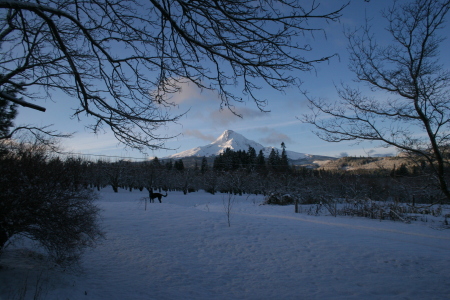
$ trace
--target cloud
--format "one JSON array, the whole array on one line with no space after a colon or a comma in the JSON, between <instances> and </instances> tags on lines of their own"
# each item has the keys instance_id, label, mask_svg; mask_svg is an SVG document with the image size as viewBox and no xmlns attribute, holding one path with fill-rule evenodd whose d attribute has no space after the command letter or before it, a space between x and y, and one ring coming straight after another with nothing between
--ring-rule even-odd
<instances>
[{"instance_id":1,"label":"cloud","mask_svg":"<svg viewBox=\"0 0 450 300\"><path fill-rule=\"evenodd\" d=\"M215 125L222 126L226 126L233 122L236 122L239 118L230 111L226 109L222 110L215 110L210 113L209 120L210 121Z\"/></svg>"},{"instance_id":2,"label":"cloud","mask_svg":"<svg viewBox=\"0 0 450 300\"><path fill-rule=\"evenodd\" d=\"M278 146L283 142L286 144L293 143L293 141L290 137L283 133L277 131L273 129L266 127L261 127L263 128L258 128L258 131L263 132L261 133L266 134L266 137L260 139L261 142L266 145L274 146ZM288 145L285 146L289 147Z\"/></svg>"},{"instance_id":3,"label":"cloud","mask_svg":"<svg viewBox=\"0 0 450 300\"><path fill-rule=\"evenodd\" d=\"M393 157L397 155L393 152L389 152L387 153L375 154L372 156L377 157Z\"/></svg>"},{"instance_id":4,"label":"cloud","mask_svg":"<svg viewBox=\"0 0 450 300\"><path fill-rule=\"evenodd\" d=\"M213 110L210 114L209 119L216 125L222 126L226 126L232 123L238 122L242 120L242 121L246 121L260 117L264 116L267 114L258 110L252 109L245 107L235 107L233 109L236 114L233 113L233 112L226 108L221 110ZM241 118L235 114L241 115L243 117Z\"/></svg>"},{"instance_id":5,"label":"cloud","mask_svg":"<svg viewBox=\"0 0 450 300\"><path fill-rule=\"evenodd\" d=\"M176 79L178 80L172 78L168 80L166 85L167 89L174 92L166 95L167 102L175 104L175 105L186 104L190 105L196 103L199 101L218 100L219 98L217 92L211 90L205 89L200 89L196 84L191 81L187 79Z\"/></svg>"},{"instance_id":6,"label":"cloud","mask_svg":"<svg viewBox=\"0 0 450 300\"><path fill-rule=\"evenodd\" d=\"M211 142L215 140L217 138L215 137L210 135L206 135L202 133L198 130L185 130L183 135L195 137L203 140Z\"/></svg>"}]
</instances>

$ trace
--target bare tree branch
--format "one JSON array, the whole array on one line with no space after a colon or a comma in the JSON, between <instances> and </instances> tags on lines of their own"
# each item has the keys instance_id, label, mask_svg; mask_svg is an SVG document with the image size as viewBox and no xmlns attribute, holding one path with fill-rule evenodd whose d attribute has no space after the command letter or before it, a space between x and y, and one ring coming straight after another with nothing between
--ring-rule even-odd
<instances>
[{"instance_id":1,"label":"bare tree branch","mask_svg":"<svg viewBox=\"0 0 450 300\"><path fill-rule=\"evenodd\" d=\"M164 148L164 141L169 138L157 134L158 128L176 121L183 115L170 115L170 108L174 106L169 97L180 90L180 83L191 82L203 89L218 90L222 106L232 108L235 103L251 100L263 111L266 100L258 97L255 91L265 86L280 90L301 83L294 71L309 71L318 63L329 60L334 54L323 57L314 57L309 44L299 44L304 34L324 33L320 22L337 22L345 5L339 6L333 11L324 11L313 0L310 7L297 0L268 1L200 0L195 1L181 0L116 1L110 0L91 1L79 0L10 1L0 0L0 40L1 46L0 75L0 87L19 85L26 89L17 96L35 100L50 97L55 90L60 90L80 102L74 116L81 118L84 113L94 119L90 127L95 132L106 126L110 128L118 139L126 145L142 150Z\"/></svg>"},{"instance_id":2,"label":"bare tree branch","mask_svg":"<svg viewBox=\"0 0 450 300\"><path fill-rule=\"evenodd\" d=\"M6 93L0 91L0 97L1 97L8 100L25 107L33 108L33 109L44 112L46 111L46 108L24 101Z\"/></svg>"},{"instance_id":3,"label":"bare tree branch","mask_svg":"<svg viewBox=\"0 0 450 300\"><path fill-rule=\"evenodd\" d=\"M306 95L313 113L303 117L304 122L312 124L318 129L317 135L326 141L335 142L347 140L360 141L367 140L380 142L387 146L393 146L403 151L421 156L426 159L434 170L442 191L450 201L450 193L445 176L445 168L449 158L444 156L449 146L450 122L450 72L439 63L439 47L444 38L439 34L445 26L445 18L450 8L450 1L417 0L401 5L394 1L393 6L382 14L388 23L387 31L394 41L386 46L377 43L368 23L358 31L348 33L351 70L355 73L359 82L366 84L374 91L387 93L385 99L367 97L358 90L344 85L338 89L340 100L332 104L320 99L311 98ZM392 100L389 95L396 97Z\"/></svg>"}]
</instances>

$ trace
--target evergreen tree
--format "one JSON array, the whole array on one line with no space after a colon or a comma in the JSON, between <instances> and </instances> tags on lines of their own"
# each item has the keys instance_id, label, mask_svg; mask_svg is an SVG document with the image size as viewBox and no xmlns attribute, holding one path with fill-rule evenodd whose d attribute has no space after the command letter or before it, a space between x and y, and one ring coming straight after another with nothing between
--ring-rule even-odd
<instances>
[{"instance_id":1,"label":"evergreen tree","mask_svg":"<svg viewBox=\"0 0 450 300\"><path fill-rule=\"evenodd\" d=\"M166 169L170 171L171 170L173 169L173 164L172 160L169 160L169 161L165 163L165 165Z\"/></svg>"},{"instance_id":2,"label":"evergreen tree","mask_svg":"<svg viewBox=\"0 0 450 300\"><path fill-rule=\"evenodd\" d=\"M233 170L236 170L241 168L246 165L247 155L246 151L240 150L236 151L238 152L234 152L233 159Z\"/></svg>"},{"instance_id":3,"label":"evergreen tree","mask_svg":"<svg viewBox=\"0 0 450 300\"><path fill-rule=\"evenodd\" d=\"M207 160L205 156L203 156L201 164L201 173L203 174L207 172L208 170L208 165Z\"/></svg>"},{"instance_id":4,"label":"evergreen tree","mask_svg":"<svg viewBox=\"0 0 450 300\"><path fill-rule=\"evenodd\" d=\"M405 164L401 164L399 168L397 170L395 164L393 170L391 172L391 176L393 177L397 177L408 176L409 174L409 172Z\"/></svg>"},{"instance_id":5,"label":"evergreen tree","mask_svg":"<svg viewBox=\"0 0 450 300\"><path fill-rule=\"evenodd\" d=\"M160 168L161 166L161 164L158 158L156 157L154 157L154 158L151 162L152 167L156 169Z\"/></svg>"},{"instance_id":6,"label":"evergreen tree","mask_svg":"<svg viewBox=\"0 0 450 300\"><path fill-rule=\"evenodd\" d=\"M223 169L223 156L224 155L220 154L214 158L213 167L214 170L217 171L222 171Z\"/></svg>"},{"instance_id":7,"label":"evergreen tree","mask_svg":"<svg viewBox=\"0 0 450 300\"><path fill-rule=\"evenodd\" d=\"M253 170L255 167L257 160L256 150L252 147L250 145L249 148L247 152L247 164L246 166L248 170Z\"/></svg>"},{"instance_id":8,"label":"evergreen tree","mask_svg":"<svg viewBox=\"0 0 450 300\"><path fill-rule=\"evenodd\" d=\"M223 163L222 170L227 171L232 170L233 168L233 150L232 152L231 148L226 148L224 152L221 154L223 158Z\"/></svg>"},{"instance_id":9,"label":"evergreen tree","mask_svg":"<svg viewBox=\"0 0 450 300\"><path fill-rule=\"evenodd\" d=\"M0 139L6 138L9 134L9 129L13 126L13 122L12 121L15 117L17 113L15 104L8 101L4 99L0 98Z\"/></svg>"},{"instance_id":10,"label":"evergreen tree","mask_svg":"<svg viewBox=\"0 0 450 300\"><path fill-rule=\"evenodd\" d=\"M179 171L184 171L185 167L184 169L184 164L182 160L183 159L178 159L180 160L175 161L174 166L175 169Z\"/></svg>"},{"instance_id":11,"label":"evergreen tree","mask_svg":"<svg viewBox=\"0 0 450 300\"><path fill-rule=\"evenodd\" d=\"M280 158L278 150L274 150L276 149L274 148L273 147L269 155L268 160L268 165L274 170L280 169L279 168L281 159Z\"/></svg>"},{"instance_id":12,"label":"evergreen tree","mask_svg":"<svg viewBox=\"0 0 450 300\"><path fill-rule=\"evenodd\" d=\"M265 159L264 155L263 150L260 150L256 160L257 169L261 171L265 169L266 165Z\"/></svg>"},{"instance_id":13,"label":"evergreen tree","mask_svg":"<svg viewBox=\"0 0 450 300\"><path fill-rule=\"evenodd\" d=\"M17 105L4 98L0 97L0 139L9 138L10 131L9 130L9 129L14 126L12 121L17 115ZM18 91L9 89L5 91L5 92L15 97L17 93L17 92Z\"/></svg>"},{"instance_id":14,"label":"evergreen tree","mask_svg":"<svg viewBox=\"0 0 450 300\"><path fill-rule=\"evenodd\" d=\"M289 163L286 151L286 147L284 142L282 142L281 145L282 151L280 161L280 166L281 170L286 171L290 170L289 169Z\"/></svg>"}]
</instances>

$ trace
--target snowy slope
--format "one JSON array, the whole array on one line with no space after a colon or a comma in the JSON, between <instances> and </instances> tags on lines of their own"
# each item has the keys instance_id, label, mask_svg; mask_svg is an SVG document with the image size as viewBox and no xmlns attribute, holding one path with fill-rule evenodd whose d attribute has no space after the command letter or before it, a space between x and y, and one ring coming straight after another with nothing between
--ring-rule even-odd
<instances>
[{"instance_id":1,"label":"snowy slope","mask_svg":"<svg viewBox=\"0 0 450 300\"><path fill-rule=\"evenodd\" d=\"M227 148L237 151L241 150L246 151L249 149L249 146L253 147L256 151L257 155L261 149L267 158L268 157L273 147L266 147L254 141L248 139L243 136L242 135L231 130L227 130L213 142L210 144L205 146L201 146L178 153L163 158L166 159L177 159L187 157L203 157L203 156L207 157L219 155L221 153ZM294 160L302 159L308 157L308 155L292 151L286 151L288 158ZM281 149L274 148L276 151L277 149L281 155Z\"/></svg>"},{"instance_id":2,"label":"snowy slope","mask_svg":"<svg viewBox=\"0 0 450 300\"><path fill-rule=\"evenodd\" d=\"M103 243L83 256L79 270L61 270L50 265L34 249L24 250L19 242L7 248L0 258L0 299L33 299L36 283L42 288L40 299L102 300L144 299L187 299L191 300L230 299L418 299L450 299L450 231L433 229L436 223L424 222L408 224L359 218L312 216L305 213L295 214L293 206L279 206L259 205L263 199L259 196L235 196L231 213L231 227L228 227L223 201L227 202L228 196L221 194L213 195L201 192L184 195L180 192L172 192L160 203L147 204L147 211L141 197L148 196L146 192L120 190L114 194L109 186L101 191L100 205L106 238ZM26 297L19 296L27 285Z\"/></svg>"}]
</instances>

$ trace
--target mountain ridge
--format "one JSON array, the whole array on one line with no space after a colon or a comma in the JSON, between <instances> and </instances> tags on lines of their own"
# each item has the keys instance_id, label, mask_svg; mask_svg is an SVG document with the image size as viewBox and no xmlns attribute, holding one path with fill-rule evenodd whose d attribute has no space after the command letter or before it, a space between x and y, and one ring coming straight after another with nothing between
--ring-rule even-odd
<instances>
[{"instance_id":1,"label":"mountain ridge","mask_svg":"<svg viewBox=\"0 0 450 300\"><path fill-rule=\"evenodd\" d=\"M244 151L248 151L249 147L253 147L258 154L262 150L265 157L267 158L272 150L273 148L281 154L281 150L275 147L266 147L252 140L246 138L242 135L232 130L226 130L213 142L204 146L200 146L190 149L165 157L163 159L178 159L190 157L212 157L224 152L226 148L236 151L242 150ZM290 161L301 161L305 160L309 161L315 159L319 160L336 159L331 157L308 154L286 150L286 153Z\"/></svg>"}]
</instances>

